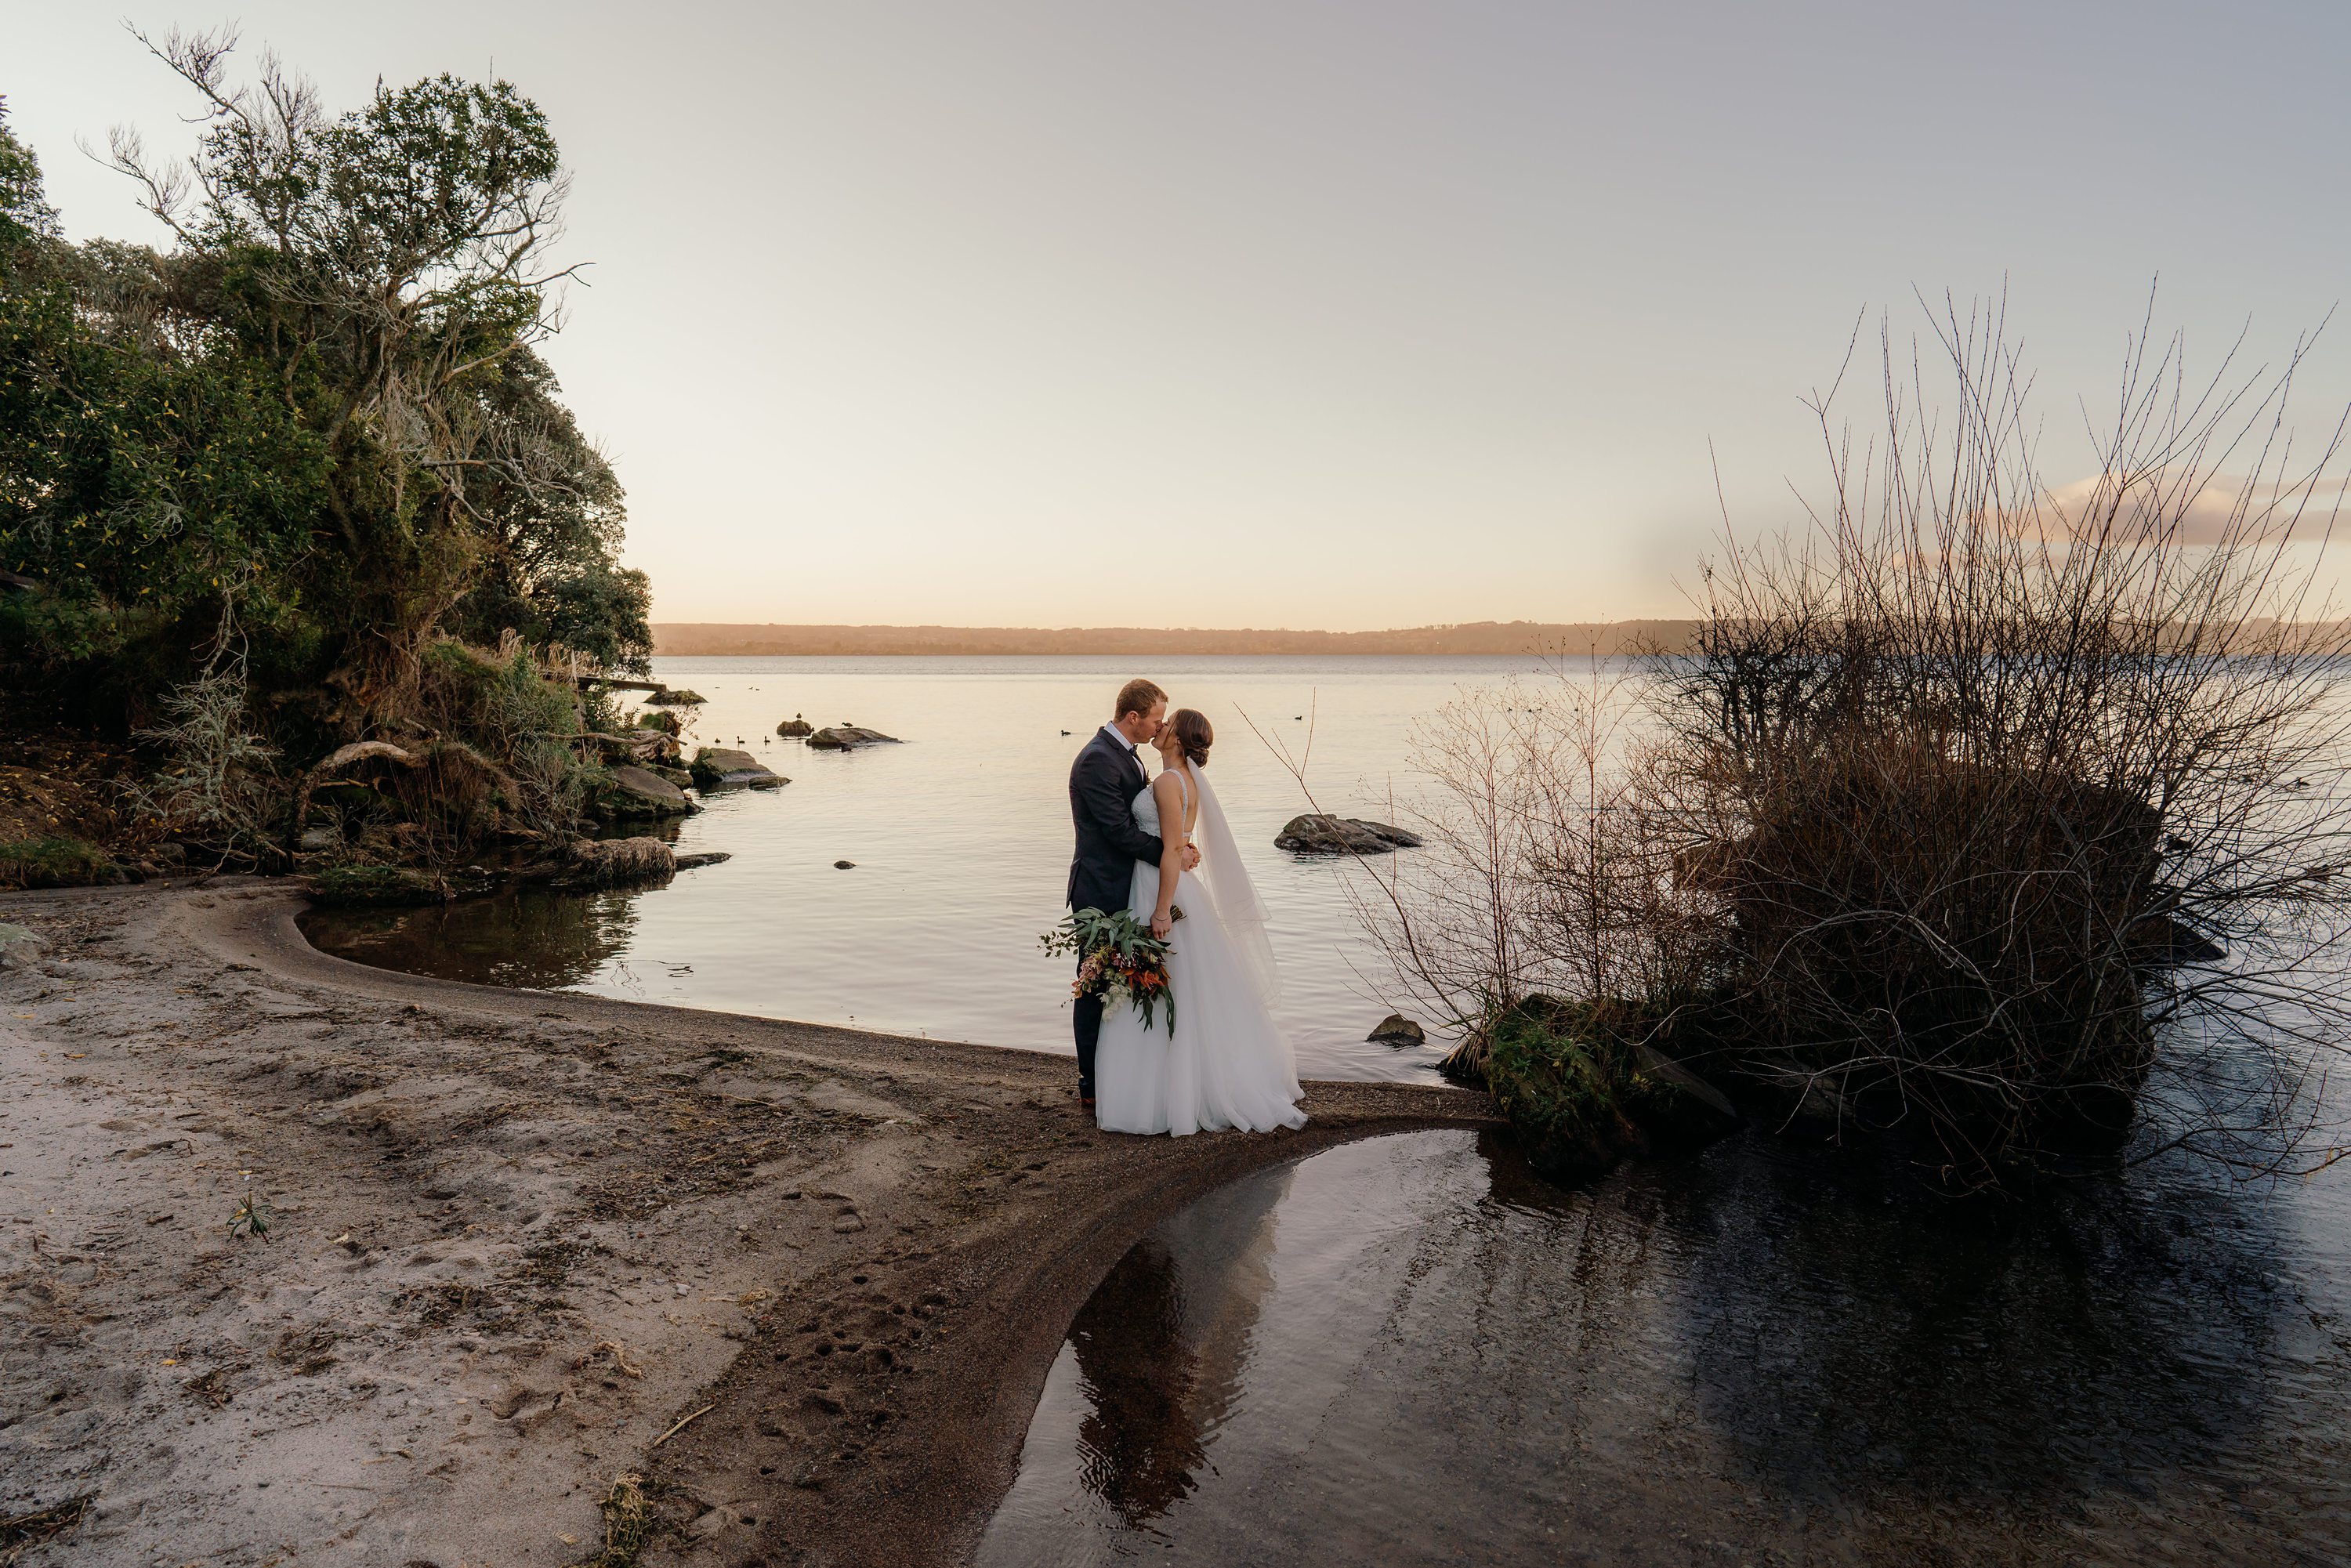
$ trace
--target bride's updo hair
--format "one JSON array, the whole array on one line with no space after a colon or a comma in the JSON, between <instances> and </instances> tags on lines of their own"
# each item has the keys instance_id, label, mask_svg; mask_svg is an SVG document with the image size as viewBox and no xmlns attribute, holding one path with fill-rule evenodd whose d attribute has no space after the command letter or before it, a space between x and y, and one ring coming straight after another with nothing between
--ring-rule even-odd
<instances>
[{"instance_id":1,"label":"bride's updo hair","mask_svg":"<svg viewBox=\"0 0 2351 1568\"><path fill-rule=\"evenodd\" d=\"M1186 758L1195 766L1205 766L1214 739L1213 728L1206 716L1196 710L1183 707L1172 714L1167 721Z\"/></svg>"}]
</instances>

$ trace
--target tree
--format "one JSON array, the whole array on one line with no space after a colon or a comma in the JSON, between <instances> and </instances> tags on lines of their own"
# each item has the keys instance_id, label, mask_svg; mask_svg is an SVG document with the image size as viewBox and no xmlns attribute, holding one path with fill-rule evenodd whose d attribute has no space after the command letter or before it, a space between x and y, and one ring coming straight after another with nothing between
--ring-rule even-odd
<instances>
[{"instance_id":1,"label":"tree","mask_svg":"<svg viewBox=\"0 0 2351 1568\"><path fill-rule=\"evenodd\" d=\"M192 158L158 161L128 131L113 136L110 155L176 238L171 252L59 242L29 152L0 141L0 209L13 240L0 285L0 563L45 585L0 610L0 661L93 706L152 710L156 694L238 646L274 725L315 732L289 751L401 727L413 709L423 648L449 632L495 643L510 628L541 652L579 654L595 667L639 668L648 649L648 584L616 561L625 511L618 478L561 404L554 375L535 350L557 326L552 290L569 272L547 261L567 183L545 116L509 83L435 78L377 89L360 110L330 117L311 88L265 54L251 85L230 83L231 33L141 40L194 89L204 110Z\"/></svg>"},{"instance_id":2,"label":"tree","mask_svg":"<svg viewBox=\"0 0 2351 1568\"><path fill-rule=\"evenodd\" d=\"M6 98L0 94L0 252L9 251L33 239L54 239L57 233L57 214L46 201L38 160L6 127Z\"/></svg>"},{"instance_id":3,"label":"tree","mask_svg":"<svg viewBox=\"0 0 2351 1568\"><path fill-rule=\"evenodd\" d=\"M554 373L537 350L557 328L554 291L569 271L549 262L567 183L545 116L510 84L441 77L375 90L360 109L329 116L310 87L265 54L250 84L230 82L231 33L142 38L204 105L192 157L152 159L134 133L117 132L110 155L174 236L169 250L61 239L31 154L0 128L0 559L16 586L0 593L0 701L129 731L165 757L150 804L225 851L266 859L289 816L293 770L354 741L430 738L432 757L465 758L465 831L519 811L543 831L579 803L578 753L557 735L578 723L576 690L546 667L642 670L649 647L649 584L617 560L625 513L618 476L562 404ZM493 660L447 646L452 633L504 650Z\"/></svg>"}]
</instances>

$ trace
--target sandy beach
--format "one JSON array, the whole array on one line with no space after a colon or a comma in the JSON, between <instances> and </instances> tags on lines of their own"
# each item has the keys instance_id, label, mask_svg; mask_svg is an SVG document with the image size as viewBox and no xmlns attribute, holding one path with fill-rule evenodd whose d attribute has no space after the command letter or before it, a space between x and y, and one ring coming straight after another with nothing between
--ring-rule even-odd
<instances>
[{"instance_id":1,"label":"sandy beach","mask_svg":"<svg viewBox=\"0 0 2351 1568\"><path fill-rule=\"evenodd\" d=\"M1493 1121L1484 1096L1416 1086L1311 1083L1304 1133L1145 1140L1099 1134L1079 1115L1065 1059L560 994L492 989L374 970L317 953L294 927L301 894L284 882L228 880L0 897L0 915L45 939L37 963L0 976L0 1472L24 1534L22 1563L396 1563L451 1568L600 1563L903 1564L959 1562L1010 1479L1032 1403L1073 1311L1127 1247L1173 1208L1233 1176L1374 1132ZM230 1234L246 1198L258 1199L267 1235Z\"/></svg>"}]
</instances>

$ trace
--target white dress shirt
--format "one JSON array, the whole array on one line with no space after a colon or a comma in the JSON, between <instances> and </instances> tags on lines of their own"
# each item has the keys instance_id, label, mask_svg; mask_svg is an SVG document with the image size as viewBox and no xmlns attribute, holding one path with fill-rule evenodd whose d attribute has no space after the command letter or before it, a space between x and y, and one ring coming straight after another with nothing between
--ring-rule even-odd
<instances>
[{"instance_id":1,"label":"white dress shirt","mask_svg":"<svg viewBox=\"0 0 2351 1568\"><path fill-rule=\"evenodd\" d=\"M1109 736L1132 757L1138 756L1138 747L1136 743L1129 739L1113 724L1106 723L1102 727L1102 731Z\"/></svg>"}]
</instances>

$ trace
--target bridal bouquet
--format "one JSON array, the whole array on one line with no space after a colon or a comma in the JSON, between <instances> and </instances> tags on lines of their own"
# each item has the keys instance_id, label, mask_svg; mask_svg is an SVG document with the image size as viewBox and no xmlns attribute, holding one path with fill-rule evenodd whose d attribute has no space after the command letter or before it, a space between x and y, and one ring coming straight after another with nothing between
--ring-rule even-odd
<instances>
[{"instance_id":1,"label":"bridal bouquet","mask_svg":"<svg viewBox=\"0 0 2351 1568\"><path fill-rule=\"evenodd\" d=\"M1140 1010L1146 1030L1154 1026L1155 1009L1164 1003L1170 1033L1175 1025L1175 1006L1165 964L1167 943L1153 936L1148 927L1125 910L1112 912L1087 908L1074 911L1056 929L1040 938L1047 952L1079 956L1081 963L1071 991L1074 998L1102 995L1106 1004L1128 999Z\"/></svg>"}]
</instances>

